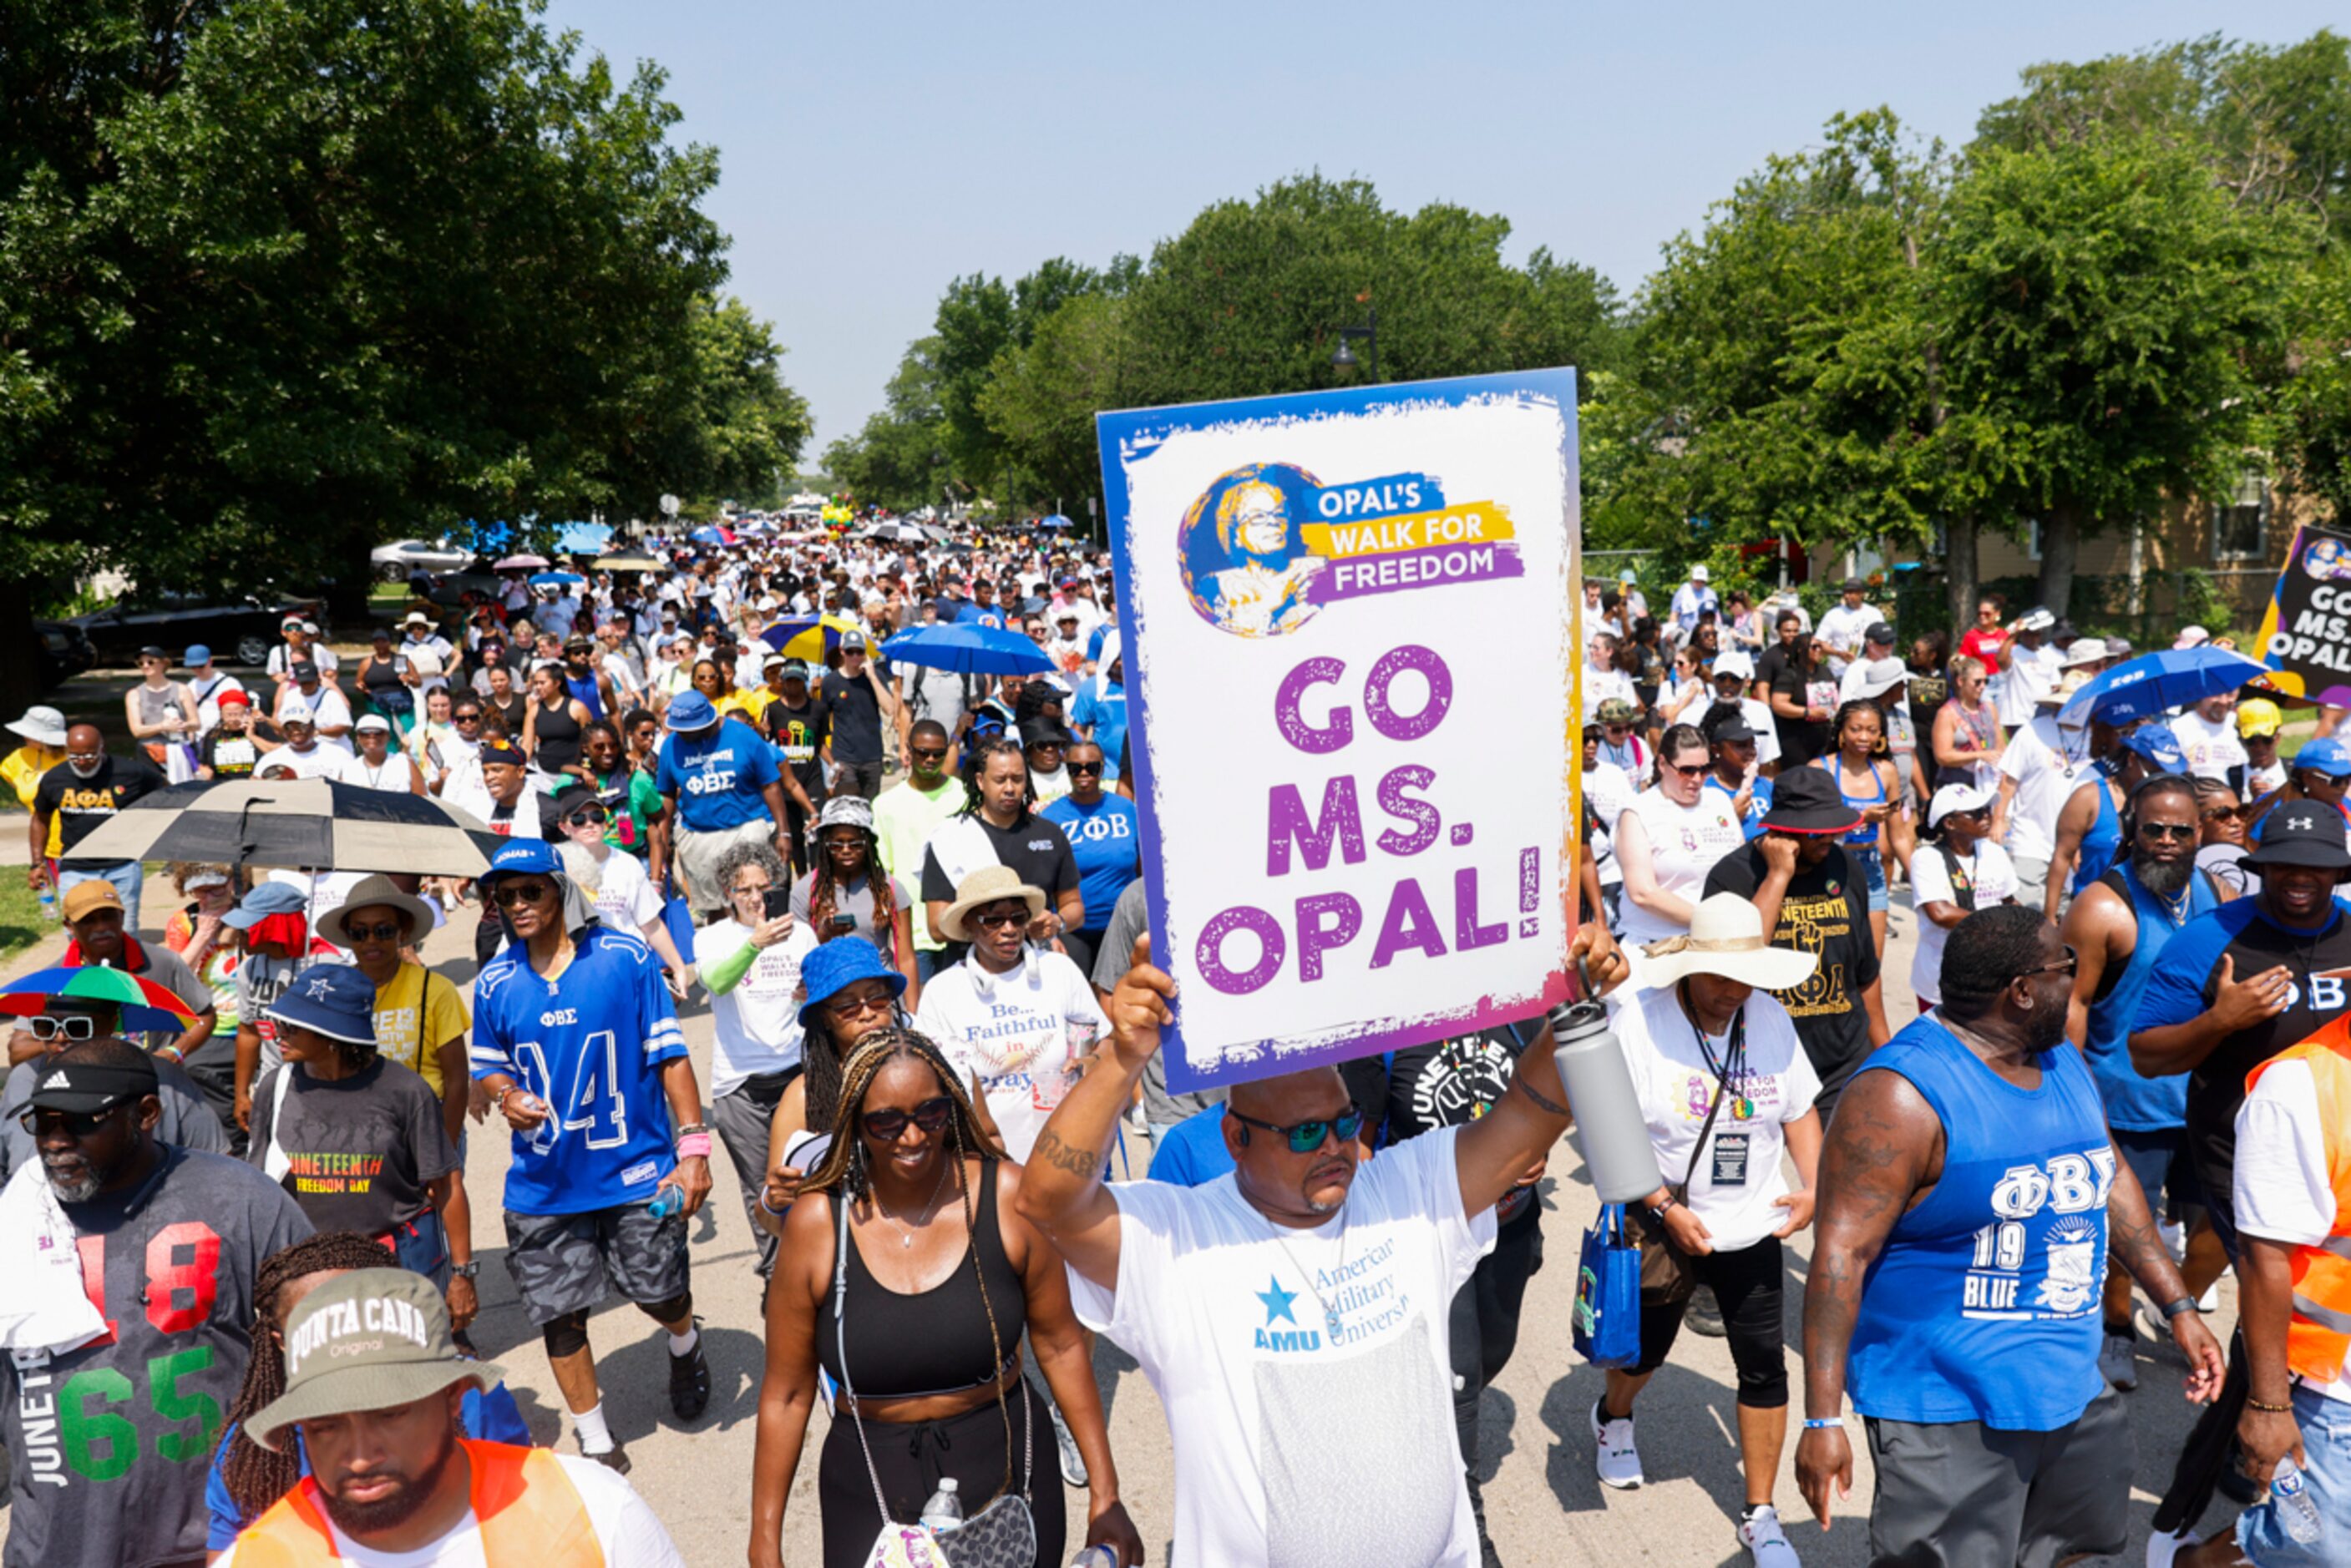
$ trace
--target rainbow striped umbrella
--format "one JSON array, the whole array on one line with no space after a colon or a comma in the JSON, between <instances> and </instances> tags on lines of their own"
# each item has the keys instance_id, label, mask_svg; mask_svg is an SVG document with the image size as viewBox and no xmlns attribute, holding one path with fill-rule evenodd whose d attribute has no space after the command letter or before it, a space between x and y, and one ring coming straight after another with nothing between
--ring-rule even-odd
<instances>
[{"instance_id":1,"label":"rainbow striped umbrella","mask_svg":"<svg viewBox=\"0 0 2351 1568\"><path fill-rule=\"evenodd\" d=\"M178 1033L195 1022L198 1014L170 989L116 968L86 965L48 969L5 982L0 989L0 1014L26 1017L40 1014L52 997L70 997L120 1007L122 1030L133 1033Z\"/></svg>"}]
</instances>

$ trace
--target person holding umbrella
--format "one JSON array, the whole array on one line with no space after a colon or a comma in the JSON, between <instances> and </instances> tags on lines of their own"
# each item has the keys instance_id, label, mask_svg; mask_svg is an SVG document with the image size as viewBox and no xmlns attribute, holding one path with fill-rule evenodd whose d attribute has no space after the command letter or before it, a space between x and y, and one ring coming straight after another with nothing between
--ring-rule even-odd
<instances>
[{"instance_id":1,"label":"person holding umbrella","mask_svg":"<svg viewBox=\"0 0 2351 1568\"><path fill-rule=\"evenodd\" d=\"M214 1007L211 991L182 958L164 945L145 943L128 932L124 905L110 882L87 881L76 885L66 893L61 910L70 939L59 966L68 969L83 966L118 969L141 981L153 984L179 999L193 1020L170 1042L157 1050L175 1062L204 1044L213 1033Z\"/></svg>"},{"instance_id":2,"label":"person holding umbrella","mask_svg":"<svg viewBox=\"0 0 2351 1568\"><path fill-rule=\"evenodd\" d=\"M35 1137L16 1113L29 1102L42 1064L77 1043L120 1035L126 1023L174 1022L176 1015L154 1004L152 989L115 971L48 971L12 983L15 987L87 986L94 994L11 989L5 999L13 1008L37 1000L38 1010L16 1018L9 1042L9 1064L5 1085L0 1090L0 1181L37 1158ZM163 1143L225 1155L232 1151L228 1134L199 1084L172 1055L152 1053L161 1111L156 1135Z\"/></svg>"}]
</instances>

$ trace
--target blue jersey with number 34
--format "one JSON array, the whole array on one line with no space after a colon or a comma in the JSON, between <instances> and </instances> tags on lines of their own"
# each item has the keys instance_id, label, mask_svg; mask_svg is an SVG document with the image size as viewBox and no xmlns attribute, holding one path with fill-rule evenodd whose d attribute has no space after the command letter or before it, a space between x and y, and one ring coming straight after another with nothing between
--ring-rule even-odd
<instances>
[{"instance_id":1,"label":"blue jersey with number 34","mask_svg":"<svg viewBox=\"0 0 2351 1568\"><path fill-rule=\"evenodd\" d=\"M533 971L520 944L512 945L483 970L475 984L471 1071L476 1079L503 1073L551 1108L546 1122L512 1137L513 1159L505 1188L504 1208L523 1214L577 1214L651 1199L659 1180L674 1168L673 1130L659 1073L663 1064L687 1053L658 960L639 937L592 925L576 936L573 961L551 982Z\"/></svg>"}]
</instances>

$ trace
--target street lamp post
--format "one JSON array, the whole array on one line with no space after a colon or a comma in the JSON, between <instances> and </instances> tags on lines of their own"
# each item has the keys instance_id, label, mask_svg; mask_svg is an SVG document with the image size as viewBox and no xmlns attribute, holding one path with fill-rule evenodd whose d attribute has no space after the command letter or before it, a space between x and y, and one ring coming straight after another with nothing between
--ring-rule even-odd
<instances>
[{"instance_id":1,"label":"street lamp post","mask_svg":"<svg viewBox=\"0 0 2351 1568\"><path fill-rule=\"evenodd\" d=\"M1352 340L1358 337L1366 340L1370 378L1375 383L1380 380L1377 354L1376 326L1376 306L1368 309L1366 325L1360 327L1343 327L1339 329L1341 341L1331 360L1333 367L1342 370L1354 368L1358 362L1352 348Z\"/></svg>"}]
</instances>

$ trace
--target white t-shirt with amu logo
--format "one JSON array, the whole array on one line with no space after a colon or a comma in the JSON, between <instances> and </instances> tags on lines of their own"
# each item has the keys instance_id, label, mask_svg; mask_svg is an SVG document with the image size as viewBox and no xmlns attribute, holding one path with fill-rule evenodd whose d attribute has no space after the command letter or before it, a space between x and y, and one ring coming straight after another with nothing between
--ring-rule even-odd
<instances>
[{"instance_id":1,"label":"white t-shirt with amu logo","mask_svg":"<svg viewBox=\"0 0 2351 1568\"><path fill-rule=\"evenodd\" d=\"M1108 1188L1122 1211L1117 1289L1106 1293L1071 1271L1071 1299L1078 1318L1134 1355L1166 1410L1175 1449L1176 1563L1187 1564L1390 1563L1474 1568L1479 1553L1454 1428L1448 1334L1449 1303L1496 1239L1495 1212L1464 1213L1455 1149L1458 1128L1441 1128L1401 1143L1360 1167L1341 1213L1311 1231L1277 1227L1244 1201L1230 1173L1192 1189L1146 1180Z\"/></svg>"}]
</instances>

